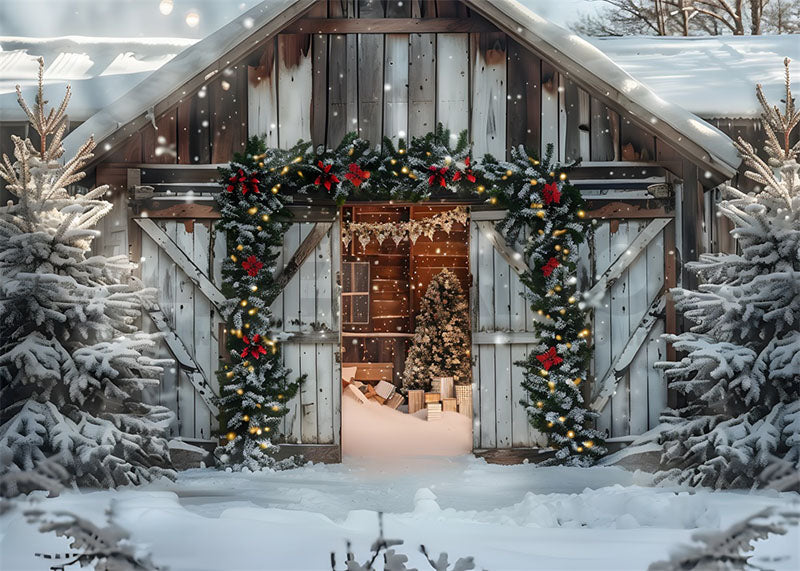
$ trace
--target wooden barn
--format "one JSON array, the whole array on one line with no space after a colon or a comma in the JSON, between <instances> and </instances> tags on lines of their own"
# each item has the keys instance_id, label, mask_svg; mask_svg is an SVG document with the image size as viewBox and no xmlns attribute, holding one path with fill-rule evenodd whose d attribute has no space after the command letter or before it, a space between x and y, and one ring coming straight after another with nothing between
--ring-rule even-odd
<instances>
[{"instance_id":1,"label":"wooden barn","mask_svg":"<svg viewBox=\"0 0 800 571\"><path fill-rule=\"evenodd\" d=\"M334 146L350 130L373 142L424 135L441 122L454 134L467 129L476 155L504 156L516 144L542 150L552 143L560 162L582 161L570 176L590 203L589 215L597 220L595 235L584 250L579 279L598 303L592 319L596 354L586 395L611 441L625 442L653 427L669 399L661 374L651 365L669 354L660 334L679 328L665 291L687 279L682 265L702 252L718 229L703 193L735 175L740 161L728 137L699 118L657 97L588 43L509 0L269 0L172 58L130 93L85 121L65 139L68 153L92 134L99 143L88 181L111 186L115 212L104 221L96 248L106 254L131 253L144 284L158 288L158 307L151 310L146 327L164 332L164 350L176 360L159 393L150 396L178 412L172 435L191 441L211 441L215 425L218 361L225 332L221 316L220 267L227 245L214 233L217 165L226 164L251 135L264 135L269 145L287 147L302 139ZM472 329L473 442L476 453L531 449L541 444L522 407L521 370L512 364L532 348L534 317L521 296L520 274L526 268L494 227L505 214L477 200L404 204L349 202L344 206L297 197L293 206L295 221L285 236L278 267L284 290L272 308L284 326L283 356L288 367L308 377L285 419L286 446L314 459L337 461L341 456L341 366L354 363L397 383L421 290L438 268L453 268L469 295ZM361 251L339 239L343 221L412 220L457 206L470 206L470 221L447 238Z\"/></svg>"}]
</instances>

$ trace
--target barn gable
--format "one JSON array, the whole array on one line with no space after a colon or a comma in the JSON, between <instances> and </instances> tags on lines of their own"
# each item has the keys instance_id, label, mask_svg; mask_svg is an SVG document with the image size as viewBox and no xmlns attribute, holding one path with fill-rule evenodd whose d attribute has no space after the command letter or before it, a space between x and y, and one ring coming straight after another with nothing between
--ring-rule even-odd
<instances>
[{"instance_id":1,"label":"barn gable","mask_svg":"<svg viewBox=\"0 0 800 571\"><path fill-rule=\"evenodd\" d=\"M378 142L382 136L411 136L428 132L438 120L456 132L467 128L477 151L502 152L507 146L522 142L538 149L553 141L562 160L656 160L659 146L674 149L717 178L731 175L740 161L729 140L721 132L658 97L619 68L595 47L512 2L439 2L418 0L399 4L367 0L286 0L259 5L174 58L126 96L94 116L66 138L67 151L93 133L99 144L96 159L111 162L223 163L248 134L265 134L271 143L287 146L300 138L313 139L316 144L336 144L343 134L357 127L363 137Z\"/></svg>"},{"instance_id":2,"label":"barn gable","mask_svg":"<svg viewBox=\"0 0 800 571\"><path fill-rule=\"evenodd\" d=\"M372 142L424 135L441 122L455 134L466 129L476 153L503 156L518 143L543 153L551 144L558 162L583 161L570 177L589 201L598 232L583 253L580 280L601 302L595 317L595 385L585 394L611 437L627 438L654 426L667 398L660 375L650 366L667 351L658 333L675 330L675 317L663 292L681 281L680 263L700 253L714 228L702 226L704 189L733 174L739 163L729 139L697 118L658 99L591 46L510 2L470 1L289 0L262 4L162 66L135 92L88 120L66 139L73 146L94 132L99 143L94 163L96 182L111 184L115 210L105 221L96 247L110 253L128 253L141 263L141 279L159 289L159 307L151 325L167 333L165 350L179 361L160 396L180 413L175 433L186 438L208 438L214 425L213 395L219 390L213 372L224 349L225 328L215 307L220 285L219 267L226 254L224 238L211 231L216 218L217 164L226 163L250 135L265 135L268 144L288 148L300 139L331 147L353 129ZM295 223L285 237L279 265L285 289L272 308L284 325L283 355L288 366L309 376L283 424L289 442L323 447L331 459L338 455L341 397L339 386L342 325L339 321L342 213L329 201L297 197ZM474 203L468 234L474 365L475 449L530 447L538 442L521 403L521 369L513 365L535 346L534 316L523 299L518 259L493 228L504 213Z\"/></svg>"}]
</instances>

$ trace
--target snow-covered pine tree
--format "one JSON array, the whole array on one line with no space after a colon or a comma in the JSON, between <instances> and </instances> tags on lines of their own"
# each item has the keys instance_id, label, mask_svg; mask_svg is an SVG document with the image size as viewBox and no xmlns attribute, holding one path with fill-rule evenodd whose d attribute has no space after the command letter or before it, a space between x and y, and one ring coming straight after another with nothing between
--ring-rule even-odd
<instances>
[{"instance_id":1,"label":"snow-covered pine tree","mask_svg":"<svg viewBox=\"0 0 800 571\"><path fill-rule=\"evenodd\" d=\"M88 254L97 232L91 228L111 210L111 204L101 198L109 190L102 186L81 195L66 188L84 178L80 170L92 156L93 142L90 138L73 158L60 165L69 87L60 106L46 111L42 88L43 60L39 60L39 92L31 110L17 89L19 102L41 139L37 149L29 140L13 136L15 162L4 155L0 171L9 191L19 199L0 208L0 478L20 472L35 472L52 460L67 468L70 481L82 486L107 487L143 482L172 473L164 430L173 414L166 408L142 403L138 396L144 387L159 384L160 363L142 354L153 345L152 336L137 332L136 324L144 304L149 304L152 292L130 281L133 266L125 255L108 258ZM18 487L10 484L3 492L15 494Z\"/></svg>"},{"instance_id":2,"label":"snow-covered pine tree","mask_svg":"<svg viewBox=\"0 0 800 571\"><path fill-rule=\"evenodd\" d=\"M740 139L736 145L750 169L745 175L760 185L755 192L749 194L728 186L728 199L719 205L720 212L735 224L731 234L737 239L740 253L703 255L689 267L702 281L697 291L678 289L672 291L678 309L694 324L687 333L666 336L684 356L680 361L657 363L663 368L670 387L685 396L686 406L665 412L661 419L671 425L662 435L664 476L672 476L683 482L718 487L746 487L765 484L758 477L776 457L800 469L800 166L796 161L800 144L790 145L790 133L800 120L791 95L788 58L785 62L786 91L783 111L769 105L759 84L757 94L763 108L762 123L767 139L767 162L760 158L750 143Z\"/></svg>"},{"instance_id":3,"label":"snow-covered pine tree","mask_svg":"<svg viewBox=\"0 0 800 571\"><path fill-rule=\"evenodd\" d=\"M458 279L454 273L445 269L432 279L422 300L420 311L417 317L414 338L406 359L403 380L404 389L429 389L432 377L453 377L455 384L469 384L471 380L471 369L469 319L467 302Z\"/></svg>"},{"instance_id":4,"label":"snow-covered pine tree","mask_svg":"<svg viewBox=\"0 0 800 571\"><path fill-rule=\"evenodd\" d=\"M693 545L681 545L673 551L669 561L658 561L651 564L646 571L753 571L764 569L750 563L755 541L766 539L771 535L786 535L790 526L797 525L800 520L800 512L790 510L783 512L767 507L723 530L703 531L692 534Z\"/></svg>"},{"instance_id":5,"label":"snow-covered pine tree","mask_svg":"<svg viewBox=\"0 0 800 571\"><path fill-rule=\"evenodd\" d=\"M148 550L130 539L130 533L116 522L115 503L113 500L106 512L107 524L102 527L85 518L68 511L46 512L37 508L24 512L29 524L39 524L39 532L44 533L53 532L59 537L70 538L70 547L76 552L55 554L49 553L36 553L37 556L51 561L60 559L61 566L49 569L62 569L79 564L81 568L90 566L97 571L158 571L163 568L154 563Z\"/></svg>"}]
</instances>

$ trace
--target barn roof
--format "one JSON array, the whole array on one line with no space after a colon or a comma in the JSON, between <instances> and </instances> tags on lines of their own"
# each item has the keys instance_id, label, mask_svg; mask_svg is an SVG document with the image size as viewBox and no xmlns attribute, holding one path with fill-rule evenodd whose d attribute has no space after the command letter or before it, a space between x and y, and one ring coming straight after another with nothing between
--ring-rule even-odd
<instances>
[{"instance_id":1,"label":"barn roof","mask_svg":"<svg viewBox=\"0 0 800 571\"><path fill-rule=\"evenodd\" d=\"M755 94L755 85L761 82L769 100L779 101L784 94L782 61L786 56L795 61L800 60L800 40L796 34L775 36L656 37L592 38L588 40L627 72L649 87L662 98L678 105L704 118L724 118L757 117L761 109Z\"/></svg>"},{"instance_id":2,"label":"barn roof","mask_svg":"<svg viewBox=\"0 0 800 571\"><path fill-rule=\"evenodd\" d=\"M523 44L551 60L575 80L615 105L712 172L731 176L740 163L740 158L730 139L723 133L679 106L662 98L638 81L588 41L540 17L514 0L465 0L466 4L492 21ZM100 156L128 137L121 128L158 110L159 104L172 97L190 81L205 80L223 70L225 66L263 38L265 32L275 33L301 15L313 4L315 0L267 0L238 17L214 33L178 54L129 92L95 114L66 138L65 143L68 153L73 152L92 134L100 145L96 152Z\"/></svg>"},{"instance_id":3,"label":"barn roof","mask_svg":"<svg viewBox=\"0 0 800 571\"><path fill-rule=\"evenodd\" d=\"M0 37L0 115L3 121L27 121L26 116L17 103L15 85L20 84L27 100L32 101L35 94L38 67L37 58L43 57L46 65L44 79L47 91L56 97L62 93L67 83L73 86L69 112L70 120L84 121L119 98L197 40L176 38L108 38L73 36L51 38Z\"/></svg>"},{"instance_id":4,"label":"barn roof","mask_svg":"<svg viewBox=\"0 0 800 571\"><path fill-rule=\"evenodd\" d=\"M466 4L505 30L523 44L551 60L553 64L593 93L605 98L615 106L624 110L629 118L640 123L710 171L731 177L741 163L741 158L728 136L690 112L675 104L667 101L629 74L586 39L541 17L514 0L464 0Z\"/></svg>"}]
</instances>

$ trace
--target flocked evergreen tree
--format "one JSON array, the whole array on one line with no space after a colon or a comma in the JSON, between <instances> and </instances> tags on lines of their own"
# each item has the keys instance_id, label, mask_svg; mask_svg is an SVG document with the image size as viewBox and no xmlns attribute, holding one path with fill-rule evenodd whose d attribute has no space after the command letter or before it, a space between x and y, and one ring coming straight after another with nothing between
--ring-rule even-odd
<instances>
[{"instance_id":1,"label":"flocked evergreen tree","mask_svg":"<svg viewBox=\"0 0 800 571\"><path fill-rule=\"evenodd\" d=\"M406 389L429 389L432 377L453 377L455 384L471 384L471 366L468 305L458 279L454 273L445 269L432 279L421 302L420 312L417 316L415 334L406 359L403 380L403 384Z\"/></svg>"},{"instance_id":2,"label":"flocked evergreen tree","mask_svg":"<svg viewBox=\"0 0 800 571\"><path fill-rule=\"evenodd\" d=\"M718 487L747 487L760 484L759 475L776 458L800 470L800 175L797 160L800 146L790 144L790 133L800 120L800 115L794 105L789 82L789 63L786 59L786 90L783 110L768 104L759 85L756 92L763 108L762 122L767 139L767 161L762 160L750 144L740 139L736 145L750 169L745 175L759 185L753 194L727 187L728 198L719 205L720 212L734 223L733 235L738 241L739 253L702 255L699 261L690 265L702 282L697 291L678 289L672 291L677 307L694 324L687 333L666 336L684 356L680 361L659 363L664 370L670 387L685 396L686 406L667 411L662 419L671 425L662 436L664 473L685 482Z\"/></svg>"},{"instance_id":3,"label":"flocked evergreen tree","mask_svg":"<svg viewBox=\"0 0 800 571\"><path fill-rule=\"evenodd\" d=\"M31 110L17 89L19 101L41 141L37 148L28 140L13 136L15 161L4 155L0 173L7 183L6 189L19 199L0 208L0 430L0 475L5 481L2 492L11 495L22 491L16 483L24 471L47 478L53 461L66 468L67 480L79 485L108 487L148 481L171 473L168 447L163 434L173 414L166 408L143 403L139 398L142 388L159 384L160 363L142 354L154 344L152 336L138 332L136 326L143 304L149 304L153 291L143 289L130 279L134 266L125 255L106 258L88 253L98 231L91 229L113 206L102 198L108 187L100 187L85 193L72 192L67 188L84 178L80 170L92 156L94 143L91 139L80 148L76 156L60 163L69 89L59 107L46 110L42 90L43 60L39 59L39 93Z\"/></svg>"}]
</instances>

